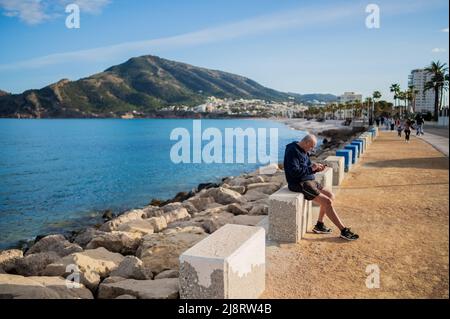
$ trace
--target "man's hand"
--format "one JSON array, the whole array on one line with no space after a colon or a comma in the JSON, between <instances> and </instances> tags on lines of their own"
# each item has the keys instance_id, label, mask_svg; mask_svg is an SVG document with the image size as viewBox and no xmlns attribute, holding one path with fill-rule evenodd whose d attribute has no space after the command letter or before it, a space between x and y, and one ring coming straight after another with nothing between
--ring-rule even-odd
<instances>
[{"instance_id":1,"label":"man's hand","mask_svg":"<svg viewBox=\"0 0 450 319\"><path fill-rule=\"evenodd\" d=\"M313 163L311 167L312 167L313 172L319 172L323 171L326 167L325 165L318 163Z\"/></svg>"}]
</instances>

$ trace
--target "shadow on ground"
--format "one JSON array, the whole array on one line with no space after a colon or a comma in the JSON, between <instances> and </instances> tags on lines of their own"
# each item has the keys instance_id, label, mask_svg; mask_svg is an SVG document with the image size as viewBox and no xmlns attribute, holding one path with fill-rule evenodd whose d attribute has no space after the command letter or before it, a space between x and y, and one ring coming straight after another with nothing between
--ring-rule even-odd
<instances>
[{"instance_id":1,"label":"shadow on ground","mask_svg":"<svg viewBox=\"0 0 450 319\"><path fill-rule=\"evenodd\" d=\"M430 169L449 170L449 158L445 157L431 157L429 158L414 158L391 160L373 162L370 162L363 165L369 168L374 167L385 168L389 167L402 168L411 168Z\"/></svg>"}]
</instances>

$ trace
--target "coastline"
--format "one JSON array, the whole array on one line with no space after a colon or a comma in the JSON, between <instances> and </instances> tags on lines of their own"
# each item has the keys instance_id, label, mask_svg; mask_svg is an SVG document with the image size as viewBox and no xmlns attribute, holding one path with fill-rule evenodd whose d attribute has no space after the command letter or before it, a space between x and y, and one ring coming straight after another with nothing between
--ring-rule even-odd
<instances>
[{"instance_id":1,"label":"coastline","mask_svg":"<svg viewBox=\"0 0 450 319\"><path fill-rule=\"evenodd\" d=\"M268 214L268 197L286 184L283 168L280 164L272 164L251 172L222 178L221 182L200 183L195 190L180 192L174 197L166 201L154 200L147 206L126 211L116 216L106 210L103 216L103 222L93 226L89 226L65 236L63 231L40 236L21 249L12 249L0 250L0 272L12 276L13 280L24 280L28 277L39 278L67 278L66 266L75 264L81 272L82 295L76 297L108 299L118 297L126 293L109 290L110 286L117 282L127 283L128 280L142 280L147 284L156 285L165 292L154 298L178 297L178 258L181 253L227 223L253 226L258 225ZM315 161L322 161L358 132L346 130L326 130L319 132L324 139L320 150L310 157ZM74 296L61 295L61 298L70 298ZM104 263L109 265L106 269ZM102 263L97 263L100 258ZM170 296L166 295L169 290Z\"/></svg>"}]
</instances>

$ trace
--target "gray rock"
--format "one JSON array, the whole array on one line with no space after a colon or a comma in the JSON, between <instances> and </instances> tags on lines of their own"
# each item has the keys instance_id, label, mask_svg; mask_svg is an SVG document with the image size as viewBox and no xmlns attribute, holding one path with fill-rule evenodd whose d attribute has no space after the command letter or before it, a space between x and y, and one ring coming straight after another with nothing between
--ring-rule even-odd
<instances>
[{"instance_id":1,"label":"gray rock","mask_svg":"<svg viewBox=\"0 0 450 319\"><path fill-rule=\"evenodd\" d=\"M62 258L54 252L43 252L29 255L23 258L16 261L14 269L17 274L25 276L40 276L46 267L50 264L56 262Z\"/></svg>"},{"instance_id":2,"label":"gray rock","mask_svg":"<svg viewBox=\"0 0 450 319\"><path fill-rule=\"evenodd\" d=\"M221 187L217 188L207 189L204 196L210 196L214 198L215 202L219 203L220 204L225 205L233 203L243 203L246 201L245 200L241 194L230 189L229 189Z\"/></svg>"},{"instance_id":3,"label":"gray rock","mask_svg":"<svg viewBox=\"0 0 450 319\"><path fill-rule=\"evenodd\" d=\"M124 258L121 254L111 252L102 247L95 249L89 249L82 252L69 255L54 263L48 265L43 272L44 275L51 276L59 276L66 277L75 270L79 272L81 283L93 291L96 289L102 278L108 277L113 270L115 270Z\"/></svg>"},{"instance_id":4,"label":"gray rock","mask_svg":"<svg viewBox=\"0 0 450 319\"><path fill-rule=\"evenodd\" d=\"M238 216L234 216L233 220L233 224L246 225L251 226L255 226L259 224L265 217L266 216L260 215L240 215Z\"/></svg>"},{"instance_id":5,"label":"gray rock","mask_svg":"<svg viewBox=\"0 0 450 319\"><path fill-rule=\"evenodd\" d=\"M0 274L0 299L93 299L92 293L82 285L76 288L69 288L66 284L66 280L59 277L25 277L18 275L10 275Z\"/></svg>"},{"instance_id":6,"label":"gray rock","mask_svg":"<svg viewBox=\"0 0 450 319\"><path fill-rule=\"evenodd\" d=\"M144 236L143 241L137 252L137 256L142 260L145 266L150 269L156 274L169 269L178 269L179 265L179 257L184 251L193 246L198 242L207 236L207 235L202 228L194 227L186 227L181 229L177 228L164 230L166 233L157 233Z\"/></svg>"},{"instance_id":7,"label":"gray rock","mask_svg":"<svg viewBox=\"0 0 450 319\"><path fill-rule=\"evenodd\" d=\"M115 298L116 299L137 299L136 297L131 295L125 294L123 295L121 295Z\"/></svg>"},{"instance_id":8,"label":"gray rock","mask_svg":"<svg viewBox=\"0 0 450 319\"><path fill-rule=\"evenodd\" d=\"M206 232L210 234L214 232L218 229L226 224L233 223L234 217L233 213L223 212L218 214L214 214L207 218L205 220L202 224L202 225Z\"/></svg>"},{"instance_id":9,"label":"gray rock","mask_svg":"<svg viewBox=\"0 0 450 319\"><path fill-rule=\"evenodd\" d=\"M144 266L142 261L138 258L134 256L126 256L119 265L116 269L111 272L111 276L116 276L128 279L135 279L139 280L152 279L153 277L152 271Z\"/></svg>"},{"instance_id":10,"label":"gray rock","mask_svg":"<svg viewBox=\"0 0 450 319\"><path fill-rule=\"evenodd\" d=\"M0 268L1 268L6 272L8 272L12 270L15 266L16 261L22 258L23 258L23 253L21 250L15 249L11 249L9 250L1 251L0 254Z\"/></svg>"},{"instance_id":11,"label":"gray rock","mask_svg":"<svg viewBox=\"0 0 450 319\"><path fill-rule=\"evenodd\" d=\"M26 256L38 253L47 252L54 252L61 257L63 257L76 252L81 252L83 249L79 245L75 243L71 243L67 240L66 240L64 236L60 235L50 235L41 239L36 243L26 252L25 256Z\"/></svg>"},{"instance_id":12,"label":"gray rock","mask_svg":"<svg viewBox=\"0 0 450 319\"><path fill-rule=\"evenodd\" d=\"M179 276L179 271L177 270L165 270L157 275L154 279L174 278L178 278Z\"/></svg>"},{"instance_id":13,"label":"gray rock","mask_svg":"<svg viewBox=\"0 0 450 319\"><path fill-rule=\"evenodd\" d=\"M112 299L125 294L141 299L176 299L179 295L179 290L178 279L168 278L170 279L146 280L138 280L130 279L108 284L100 284L98 294L98 299Z\"/></svg>"},{"instance_id":14,"label":"gray rock","mask_svg":"<svg viewBox=\"0 0 450 319\"><path fill-rule=\"evenodd\" d=\"M104 232L97 230L91 227L89 227L77 234L74 239L73 242L81 246L81 247L85 247L94 237L103 233L105 233Z\"/></svg>"},{"instance_id":15,"label":"gray rock","mask_svg":"<svg viewBox=\"0 0 450 319\"><path fill-rule=\"evenodd\" d=\"M109 232L106 232L93 238L90 243L85 247L88 249L94 249L99 247L103 247L112 252L120 253L125 255L130 254L135 254L136 250L140 244L142 235L137 233L133 233L118 231L113 231Z\"/></svg>"},{"instance_id":16,"label":"gray rock","mask_svg":"<svg viewBox=\"0 0 450 319\"><path fill-rule=\"evenodd\" d=\"M227 210L233 214L236 215L244 215L248 214L248 210L244 209L241 205L235 203L228 205L228 206Z\"/></svg>"},{"instance_id":17,"label":"gray rock","mask_svg":"<svg viewBox=\"0 0 450 319\"><path fill-rule=\"evenodd\" d=\"M101 226L99 230L107 232L111 232L112 231L117 230L118 226L121 224L128 222L132 220L147 218L147 214L148 214L147 210L141 209L137 209L125 213L117 217L112 220L105 223Z\"/></svg>"}]
</instances>

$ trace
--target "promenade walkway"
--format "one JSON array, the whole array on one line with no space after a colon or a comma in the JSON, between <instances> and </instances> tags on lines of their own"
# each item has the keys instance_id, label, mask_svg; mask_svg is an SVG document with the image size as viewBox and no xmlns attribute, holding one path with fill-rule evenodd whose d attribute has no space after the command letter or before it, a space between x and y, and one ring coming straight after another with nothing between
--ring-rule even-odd
<instances>
[{"instance_id":1,"label":"promenade walkway","mask_svg":"<svg viewBox=\"0 0 450 319\"><path fill-rule=\"evenodd\" d=\"M362 159L346 177L339 190L335 204L345 223L360 235L360 239L354 242L348 242L338 238L338 231L327 219L326 224L333 227L333 234L327 235L310 234L298 244L269 244L266 250L267 265L266 290L262 298L449 298L449 292L449 159L429 144L414 136L408 144L391 132L382 132L364 155ZM380 287L371 289L366 287L366 266L376 264L380 271Z\"/></svg>"}]
</instances>

